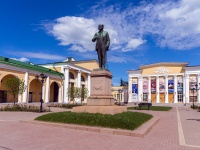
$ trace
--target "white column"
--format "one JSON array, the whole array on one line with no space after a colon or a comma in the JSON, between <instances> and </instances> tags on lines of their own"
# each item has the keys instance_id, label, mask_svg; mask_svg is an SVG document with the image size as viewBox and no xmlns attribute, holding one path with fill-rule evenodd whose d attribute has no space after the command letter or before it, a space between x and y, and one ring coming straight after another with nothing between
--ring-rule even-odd
<instances>
[{"instance_id":1,"label":"white column","mask_svg":"<svg viewBox=\"0 0 200 150\"><path fill-rule=\"evenodd\" d=\"M63 103L63 86L62 83L59 87L59 93L58 98L59 96L58 103Z\"/></svg>"},{"instance_id":2,"label":"white column","mask_svg":"<svg viewBox=\"0 0 200 150\"><path fill-rule=\"evenodd\" d=\"M200 80L200 74L197 75L197 80L198 90L197 103L200 104L200 89L199 91L200 85L199 86Z\"/></svg>"},{"instance_id":3,"label":"white column","mask_svg":"<svg viewBox=\"0 0 200 150\"><path fill-rule=\"evenodd\" d=\"M174 75L174 103L178 103L177 98L178 97L177 94L178 96L177 89L177 77L178 76Z\"/></svg>"},{"instance_id":4,"label":"white column","mask_svg":"<svg viewBox=\"0 0 200 150\"><path fill-rule=\"evenodd\" d=\"M88 96L90 96L91 92L91 77L89 73L87 76L87 86L88 92Z\"/></svg>"},{"instance_id":5,"label":"white column","mask_svg":"<svg viewBox=\"0 0 200 150\"><path fill-rule=\"evenodd\" d=\"M77 87L80 88L81 86L81 71L79 69L77 72ZM76 98L77 102L80 102L81 104L81 98Z\"/></svg>"},{"instance_id":6,"label":"white column","mask_svg":"<svg viewBox=\"0 0 200 150\"><path fill-rule=\"evenodd\" d=\"M168 103L168 76L165 76L165 103Z\"/></svg>"},{"instance_id":7,"label":"white column","mask_svg":"<svg viewBox=\"0 0 200 150\"><path fill-rule=\"evenodd\" d=\"M129 77L128 84L128 94L129 92L128 102L132 102L132 77Z\"/></svg>"},{"instance_id":8,"label":"white column","mask_svg":"<svg viewBox=\"0 0 200 150\"><path fill-rule=\"evenodd\" d=\"M26 88L23 94L23 98L22 102L25 103L27 103L28 87L29 89L28 79L28 72L25 73L24 81Z\"/></svg>"},{"instance_id":9,"label":"white column","mask_svg":"<svg viewBox=\"0 0 200 150\"><path fill-rule=\"evenodd\" d=\"M189 103L189 74L185 74L185 91L186 103Z\"/></svg>"},{"instance_id":10,"label":"white column","mask_svg":"<svg viewBox=\"0 0 200 150\"><path fill-rule=\"evenodd\" d=\"M69 86L69 69L70 68L66 67L64 69L64 74L65 78L64 83L64 92L63 90L64 94L64 103L68 103L68 95L67 91Z\"/></svg>"},{"instance_id":11,"label":"white column","mask_svg":"<svg viewBox=\"0 0 200 150\"><path fill-rule=\"evenodd\" d=\"M46 89L44 102L47 103L49 103L49 99L50 89L50 81L49 77L47 77L46 82Z\"/></svg>"},{"instance_id":12,"label":"white column","mask_svg":"<svg viewBox=\"0 0 200 150\"><path fill-rule=\"evenodd\" d=\"M22 103L21 102L22 95L20 94L18 94L18 103Z\"/></svg>"},{"instance_id":13,"label":"white column","mask_svg":"<svg viewBox=\"0 0 200 150\"><path fill-rule=\"evenodd\" d=\"M43 83L42 90L42 98L44 102L45 94L45 83Z\"/></svg>"},{"instance_id":14,"label":"white column","mask_svg":"<svg viewBox=\"0 0 200 150\"><path fill-rule=\"evenodd\" d=\"M186 93L185 95L186 91L185 93L186 85L186 79L185 81L186 76L184 74L183 77L183 102L185 105L186 99Z\"/></svg>"},{"instance_id":15,"label":"white column","mask_svg":"<svg viewBox=\"0 0 200 150\"><path fill-rule=\"evenodd\" d=\"M148 77L148 102L151 102L151 77Z\"/></svg>"},{"instance_id":16,"label":"white column","mask_svg":"<svg viewBox=\"0 0 200 150\"><path fill-rule=\"evenodd\" d=\"M81 71L79 71L81 70L77 71L77 87L81 87Z\"/></svg>"},{"instance_id":17,"label":"white column","mask_svg":"<svg viewBox=\"0 0 200 150\"><path fill-rule=\"evenodd\" d=\"M142 83L143 79L141 75L138 79L138 102L142 102L143 94L143 81Z\"/></svg>"},{"instance_id":18,"label":"white column","mask_svg":"<svg viewBox=\"0 0 200 150\"><path fill-rule=\"evenodd\" d=\"M156 76L156 103L159 103L160 102L160 98L159 87L159 76Z\"/></svg>"}]
</instances>

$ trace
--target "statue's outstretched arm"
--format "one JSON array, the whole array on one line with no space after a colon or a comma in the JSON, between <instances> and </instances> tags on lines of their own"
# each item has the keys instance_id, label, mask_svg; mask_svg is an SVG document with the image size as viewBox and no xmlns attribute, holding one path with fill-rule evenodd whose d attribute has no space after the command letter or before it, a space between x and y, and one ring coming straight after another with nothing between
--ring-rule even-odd
<instances>
[{"instance_id":1,"label":"statue's outstretched arm","mask_svg":"<svg viewBox=\"0 0 200 150\"><path fill-rule=\"evenodd\" d=\"M92 40L94 43L97 39L97 35L96 32Z\"/></svg>"}]
</instances>

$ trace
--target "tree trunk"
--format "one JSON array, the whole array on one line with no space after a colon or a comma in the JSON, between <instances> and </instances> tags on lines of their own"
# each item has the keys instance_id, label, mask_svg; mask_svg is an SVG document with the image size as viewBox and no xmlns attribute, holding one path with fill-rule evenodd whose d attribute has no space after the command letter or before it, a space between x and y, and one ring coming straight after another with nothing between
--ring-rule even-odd
<instances>
[{"instance_id":1,"label":"tree trunk","mask_svg":"<svg viewBox=\"0 0 200 150\"><path fill-rule=\"evenodd\" d=\"M14 107L15 105L15 93L14 95Z\"/></svg>"}]
</instances>

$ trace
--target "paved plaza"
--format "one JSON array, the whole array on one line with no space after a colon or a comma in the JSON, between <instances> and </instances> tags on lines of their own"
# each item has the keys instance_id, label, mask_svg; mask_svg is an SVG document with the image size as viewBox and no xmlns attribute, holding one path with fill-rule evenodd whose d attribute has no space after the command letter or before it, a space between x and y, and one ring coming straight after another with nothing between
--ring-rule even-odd
<instances>
[{"instance_id":1,"label":"paved plaza","mask_svg":"<svg viewBox=\"0 0 200 150\"><path fill-rule=\"evenodd\" d=\"M42 114L39 113L15 112L0 112L0 150L68 150L134 150L147 150L185 150L200 149L200 133L199 135L200 127L200 113L188 107L180 106L175 106L172 110L168 112L144 111L139 111L151 114L155 116L160 117L160 119L157 123L143 138L102 133L98 133L71 129L47 126L43 125L37 125L25 123L21 123L20 120L32 120L36 117Z\"/></svg>"}]
</instances>

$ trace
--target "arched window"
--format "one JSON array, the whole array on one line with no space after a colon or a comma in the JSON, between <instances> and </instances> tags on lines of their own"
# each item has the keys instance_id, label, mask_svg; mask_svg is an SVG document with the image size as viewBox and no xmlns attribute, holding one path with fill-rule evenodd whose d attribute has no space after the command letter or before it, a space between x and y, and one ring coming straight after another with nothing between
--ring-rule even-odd
<instances>
[{"instance_id":1,"label":"arched window","mask_svg":"<svg viewBox=\"0 0 200 150\"><path fill-rule=\"evenodd\" d=\"M85 79L82 75L81 77L81 81L84 82L85 82Z\"/></svg>"},{"instance_id":2,"label":"arched window","mask_svg":"<svg viewBox=\"0 0 200 150\"><path fill-rule=\"evenodd\" d=\"M74 79L74 77L73 73L69 72L69 77L70 79Z\"/></svg>"}]
</instances>

